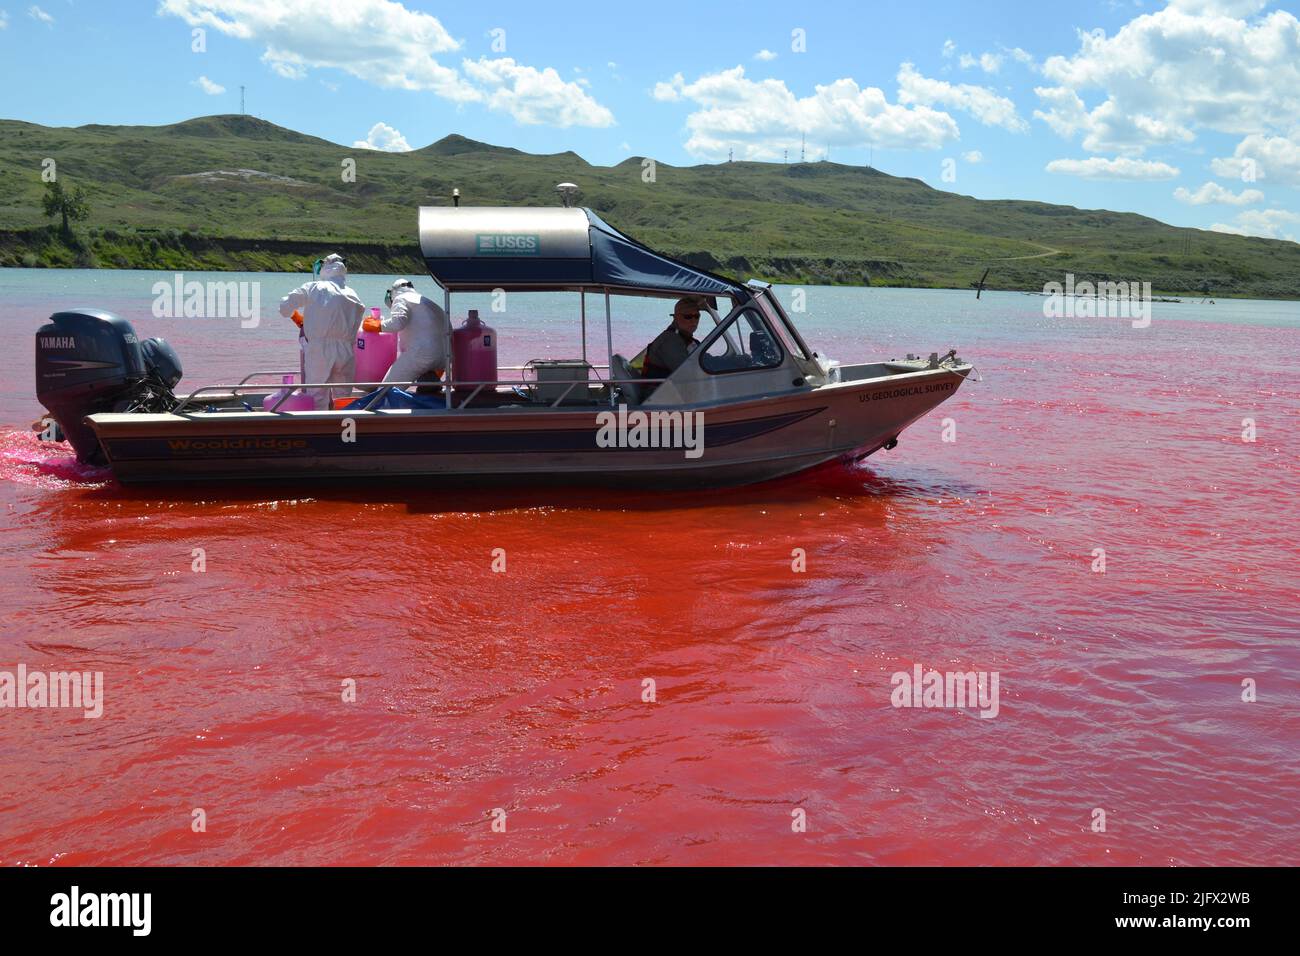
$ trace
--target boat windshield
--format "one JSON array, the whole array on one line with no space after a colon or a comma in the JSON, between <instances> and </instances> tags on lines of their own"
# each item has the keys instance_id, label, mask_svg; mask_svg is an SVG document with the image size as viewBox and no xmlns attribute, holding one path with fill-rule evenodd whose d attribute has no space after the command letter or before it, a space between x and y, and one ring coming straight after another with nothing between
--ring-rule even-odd
<instances>
[{"instance_id":1,"label":"boat windshield","mask_svg":"<svg viewBox=\"0 0 1300 956\"><path fill-rule=\"evenodd\" d=\"M763 293L755 296L755 301L766 316L772 329L777 336L785 350L806 360L811 360L811 354L797 331L769 288L764 290Z\"/></svg>"},{"instance_id":2,"label":"boat windshield","mask_svg":"<svg viewBox=\"0 0 1300 956\"><path fill-rule=\"evenodd\" d=\"M719 333L706 345L700 359L700 366L708 373L715 374L778 367L784 359L784 352L757 307L747 306L734 314Z\"/></svg>"}]
</instances>

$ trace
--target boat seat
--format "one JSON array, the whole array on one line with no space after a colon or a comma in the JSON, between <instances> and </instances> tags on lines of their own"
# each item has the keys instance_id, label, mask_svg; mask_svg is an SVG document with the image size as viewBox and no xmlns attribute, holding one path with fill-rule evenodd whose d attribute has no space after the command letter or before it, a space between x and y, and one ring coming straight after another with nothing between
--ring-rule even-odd
<instances>
[{"instance_id":1,"label":"boat seat","mask_svg":"<svg viewBox=\"0 0 1300 956\"><path fill-rule=\"evenodd\" d=\"M759 367L770 367L779 364L779 356L776 346L768 332L755 330L751 332L749 338L750 354L753 358L755 365Z\"/></svg>"},{"instance_id":2,"label":"boat seat","mask_svg":"<svg viewBox=\"0 0 1300 956\"><path fill-rule=\"evenodd\" d=\"M610 358L611 379L632 380L640 378L631 367L627 359L620 354L614 353ZM637 405L640 401L640 385L634 381L624 381L615 386L625 403L629 405Z\"/></svg>"}]
</instances>

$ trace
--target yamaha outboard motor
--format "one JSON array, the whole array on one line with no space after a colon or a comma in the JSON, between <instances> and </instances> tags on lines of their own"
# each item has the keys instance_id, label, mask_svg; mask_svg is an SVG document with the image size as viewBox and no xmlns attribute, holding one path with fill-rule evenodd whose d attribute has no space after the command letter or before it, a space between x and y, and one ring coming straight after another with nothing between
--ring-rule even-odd
<instances>
[{"instance_id":1,"label":"yamaha outboard motor","mask_svg":"<svg viewBox=\"0 0 1300 956\"><path fill-rule=\"evenodd\" d=\"M37 331L35 355L37 399L52 415L82 463L105 464L105 457L92 429L85 422L85 417L99 412L168 411L177 404L171 390L181 377L180 360L163 339L150 339L141 344L129 322L109 312L93 309L81 309L56 313Z\"/></svg>"},{"instance_id":2,"label":"yamaha outboard motor","mask_svg":"<svg viewBox=\"0 0 1300 956\"><path fill-rule=\"evenodd\" d=\"M152 378L152 384L170 391L182 379L183 371L179 357L172 347L163 339L158 336L141 341L141 351L145 366L147 379Z\"/></svg>"}]
</instances>

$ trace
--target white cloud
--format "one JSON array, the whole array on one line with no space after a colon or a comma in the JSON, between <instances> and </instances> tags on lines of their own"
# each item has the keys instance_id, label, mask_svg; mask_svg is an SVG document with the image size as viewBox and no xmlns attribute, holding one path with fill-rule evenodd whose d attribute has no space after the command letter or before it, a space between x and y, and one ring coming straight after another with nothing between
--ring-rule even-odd
<instances>
[{"instance_id":1,"label":"white cloud","mask_svg":"<svg viewBox=\"0 0 1300 956\"><path fill-rule=\"evenodd\" d=\"M1048 106L1046 110L1034 110L1034 117L1043 121L1055 132L1062 137L1067 139L1086 127L1088 120L1087 109L1081 98L1073 90L1063 87L1036 87L1034 93Z\"/></svg>"},{"instance_id":2,"label":"white cloud","mask_svg":"<svg viewBox=\"0 0 1300 956\"><path fill-rule=\"evenodd\" d=\"M1300 241L1297 237L1300 229L1290 230L1285 227L1292 225L1300 225L1300 214L1281 209L1247 210L1238 214L1234 224L1215 223L1210 227L1212 231L1265 238L1278 238L1294 241Z\"/></svg>"},{"instance_id":3,"label":"white cloud","mask_svg":"<svg viewBox=\"0 0 1300 956\"><path fill-rule=\"evenodd\" d=\"M1015 132L1025 131L1029 126L1018 114L1012 101L984 87L966 84L957 85L925 77L916 71L913 65L905 62L901 65L897 76L900 103L930 106L939 105L967 112L985 125L996 126Z\"/></svg>"},{"instance_id":4,"label":"white cloud","mask_svg":"<svg viewBox=\"0 0 1300 956\"><path fill-rule=\"evenodd\" d=\"M479 100L477 92L453 69L440 64L433 55L459 50L462 43L451 36L437 18L388 0L351 0L346 4L322 4L313 0L277 0L273 3L250 0L161 0L158 13L179 17L192 26L203 26L242 40L264 44L263 61L282 77L301 80L311 68L335 68L386 89L429 90L458 103Z\"/></svg>"},{"instance_id":5,"label":"white cloud","mask_svg":"<svg viewBox=\"0 0 1300 956\"><path fill-rule=\"evenodd\" d=\"M1008 50L1007 53L1016 61L1032 69L1037 69L1033 55L1021 48L1017 47Z\"/></svg>"},{"instance_id":6,"label":"white cloud","mask_svg":"<svg viewBox=\"0 0 1300 956\"><path fill-rule=\"evenodd\" d=\"M466 76L484 88L486 102L489 108L509 113L517 122L528 125L606 127L614 125L613 113L588 94L579 84L563 80L555 69L549 67L542 70L516 63L512 58L481 59L462 61Z\"/></svg>"},{"instance_id":7,"label":"white cloud","mask_svg":"<svg viewBox=\"0 0 1300 956\"><path fill-rule=\"evenodd\" d=\"M226 88L212 81L204 75L200 75L195 81L192 81L192 85L198 86L205 94L212 95L218 95L226 92Z\"/></svg>"},{"instance_id":8,"label":"white cloud","mask_svg":"<svg viewBox=\"0 0 1300 956\"><path fill-rule=\"evenodd\" d=\"M690 134L684 148L693 155L722 158L733 146L741 159L777 159L785 148L799 149L801 134L806 134L809 147L853 147L871 145L889 148L933 149L959 137L958 125L949 114L928 108L890 103L878 87L861 87L848 77L815 87L812 95L799 98L780 79L751 80L745 76L743 65L726 70L702 76L689 84L679 72L670 81L657 83L652 96L666 102L692 101L700 108L688 116L685 124Z\"/></svg>"},{"instance_id":9,"label":"white cloud","mask_svg":"<svg viewBox=\"0 0 1300 956\"><path fill-rule=\"evenodd\" d=\"M429 92L457 104L480 103L509 113L520 123L611 126L613 115L576 84L564 82L553 68L537 69L509 58L462 60L458 68L441 63L435 56L458 52L462 46L433 15L409 9L394 0L352 0L340 5L307 0L160 0L158 14L179 17L192 26L202 26L263 47L262 60L279 76L299 81L314 69L337 69L381 88Z\"/></svg>"},{"instance_id":10,"label":"white cloud","mask_svg":"<svg viewBox=\"0 0 1300 956\"><path fill-rule=\"evenodd\" d=\"M4 29L8 27L8 20L9 16L7 11L3 10L0 10L0 29Z\"/></svg>"},{"instance_id":11,"label":"white cloud","mask_svg":"<svg viewBox=\"0 0 1300 956\"><path fill-rule=\"evenodd\" d=\"M1239 193L1234 193L1214 182L1207 182L1194 192L1184 187L1177 188L1173 195L1176 200L1191 205L1224 204L1241 206L1261 202L1264 198L1263 192L1256 189L1246 189Z\"/></svg>"},{"instance_id":12,"label":"white cloud","mask_svg":"<svg viewBox=\"0 0 1300 956\"><path fill-rule=\"evenodd\" d=\"M1041 68L1049 83L1036 90L1047 108L1034 114L1064 137L1082 133L1085 150L1138 155L1151 146L1192 142L1198 128L1240 134L1288 128L1300 120L1300 23L1292 13L1279 10L1255 17L1262 2L1216 2L1212 0L1179 0L1163 9L1136 17L1110 37L1100 30L1079 33L1079 51L1071 56L1051 56ZM1101 101L1091 108L1084 100L1089 91L1099 91Z\"/></svg>"},{"instance_id":13,"label":"white cloud","mask_svg":"<svg viewBox=\"0 0 1300 956\"><path fill-rule=\"evenodd\" d=\"M959 60L960 66L964 69L969 69L977 66L985 72L991 74L999 73L1004 58L998 54L986 52L977 57L970 54L961 54Z\"/></svg>"},{"instance_id":14,"label":"white cloud","mask_svg":"<svg viewBox=\"0 0 1300 956\"><path fill-rule=\"evenodd\" d=\"M754 55L754 59L765 62L773 60L777 58L777 54L765 48L759 51Z\"/></svg>"},{"instance_id":15,"label":"white cloud","mask_svg":"<svg viewBox=\"0 0 1300 956\"><path fill-rule=\"evenodd\" d=\"M1169 6L1194 15L1205 14L1219 14L1227 16L1237 16L1253 14L1267 6L1268 0L1169 0Z\"/></svg>"},{"instance_id":16,"label":"white cloud","mask_svg":"<svg viewBox=\"0 0 1300 956\"><path fill-rule=\"evenodd\" d=\"M1116 158L1091 157L1083 160L1061 159L1050 161L1045 168L1047 172L1075 176L1088 179L1148 181L1171 179L1180 175L1180 170L1165 163L1121 157Z\"/></svg>"},{"instance_id":17,"label":"white cloud","mask_svg":"<svg viewBox=\"0 0 1300 956\"><path fill-rule=\"evenodd\" d=\"M667 82L661 81L656 83L651 95L657 100L664 102L677 102L683 99L683 91L687 85L682 73L678 72Z\"/></svg>"},{"instance_id":18,"label":"white cloud","mask_svg":"<svg viewBox=\"0 0 1300 956\"><path fill-rule=\"evenodd\" d=\"M1085 133L1082 144L1088 151L1112 151L1139 155L1150 145L1189 143L1195 138L1190 128L1153 115L1141 113L1128 113L1114 100L1107 100L1090 112L1075 91L1067 87L1039 87L1034 90L1049 107L1047 111L1035 111L1033 116L1046 122L1058 134L1068 139L1081 130Z\"/></svg>"},{"instance_id":19,"label":"white cloud","mask_svg":"<svg viewBox=\"0 0 1300 956\"><path fill-rule=\"evenodd\" d=\"M390 152L409 152L412 148L402 134L396 129L382 122L377 122L372 127L364 140L358 140L353 143L354 147Z\"/></svg>"},{"instance_id":20,"label":"white cloud","mask_svg":"<svg viewBox=\"0 0 1300 956\"><path fill-rule=\"evenodd\" d=\"M1001 52L987 51L976 56L970 53L960 53L955 42L950 39L945 41L942 52L943 57L948 58L957 57L959 65L962 69L978 68L989 74L997 74L1008 58L1033 70L1038 69L1032 54L1019 47L1009 48L1001 45Z\"/></svg>"},{"instance_id":21,"label":"white cloud","mask_svg":"<svg viewBox=\"0 0 1300 956\"><path fill-rule=\"evenodd\" d=\"M1212 159L1210 166L1215 175L1237 178L1248 181L1255 179L1267 179L1278 183L1300 186L1300 130L1292 139L1280 136L1269 136L1261 134L1252 134L1244 138L1235 148L1233 157Z\"/></svg>"},{"instance_id":22,"label":"white cloud","mask_svg":"<svg viewBox=\"0 0 1300 956\"><path fill-rule=\"evenodd\" d=\"M981 151L977 150L971 150L962 154L962 159L969 164L980 164L983 160L983 156Z\"/></svg>"},{"instance_id":23,"label":"white cloud","mask_svg":"<svg viewBox=\"0 0 1300 956\"><path fill-rule=\"evenodd\" d=\"M33 5L28 9L28 15L33 19L50 26L55 22L55 18L40 7L41 6Z\"/></svg>"}]
</instances>

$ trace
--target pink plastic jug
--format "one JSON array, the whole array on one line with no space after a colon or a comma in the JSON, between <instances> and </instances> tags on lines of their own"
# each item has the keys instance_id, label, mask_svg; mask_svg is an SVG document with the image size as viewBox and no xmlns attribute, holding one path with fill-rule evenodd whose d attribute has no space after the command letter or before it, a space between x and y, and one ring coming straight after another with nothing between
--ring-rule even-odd
<instances>
[{"instance_id":1,"label":"pink plastic jug","mask_svg":"<svg viewBox=\"0 0 1300 956\"><path fill-rule=\"evenodd\" d=\"M477 310L470 310L464 323L453 331L452 341L453 359L452 373L456 383L473 382L489 382L497 380L497 336L492 328L482 323Z\"/></svg>"},{"instance_id":2,"label":"pink plastic jug","mask_svg":"<svg viewBox=\"0 0 1300 956\"><path fill-rule=\"evenodd\" d=\"M360 330L355 345L355 373L357 382L380 382L396 360L398 345L398 333L377 333ZM380 311L377 307L371 309L371 318L380 319Z\"/></svg>"},{"instance_id":3,"label":"pink plastic jug","mask_svg":"<svg viewBox=\"0 0 1300 956\"><path fill-rule=\"evenodd\" d=\"M280 389L269 394L263 401L263 410L270 411L278 400L287 390L292 393L275 409L277 412L314 410L314 401L311 395L307 393L290 389ZM290 374L282 376L282 383L291 387L296 381L295 375Z\"/></svg>"}]
</instances>

